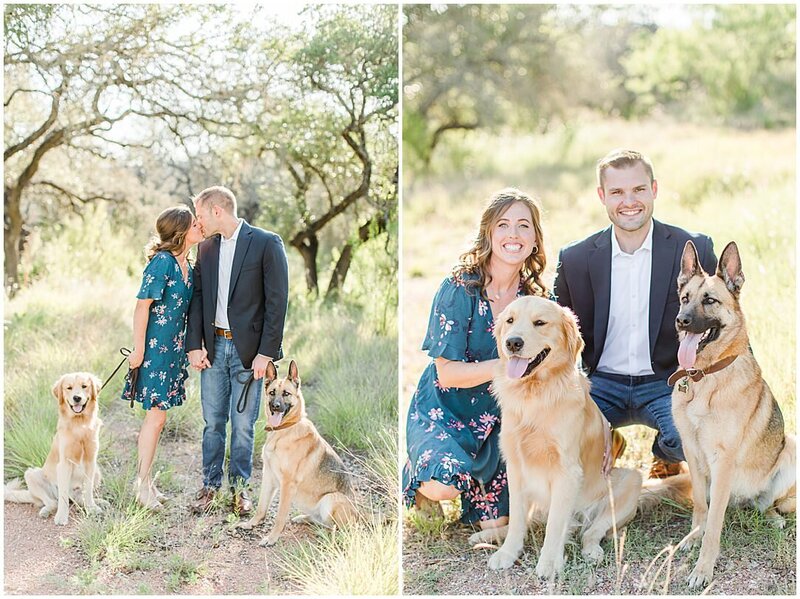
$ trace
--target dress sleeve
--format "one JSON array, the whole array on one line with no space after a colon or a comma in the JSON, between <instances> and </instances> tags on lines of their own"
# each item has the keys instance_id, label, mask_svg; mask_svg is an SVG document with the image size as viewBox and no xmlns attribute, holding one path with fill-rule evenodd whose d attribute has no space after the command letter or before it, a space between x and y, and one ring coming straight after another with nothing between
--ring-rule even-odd
<instances>
[{"instance_id":1,"label":"dress sleeve","mask_svg":"<svg viewBox=\"0 0 800 599\"><path fill-rule=\"evenodd\" d=\"M448 277L441 285L434 299L429 320L428 328L422 349L427 351L431 358L441 357L454 361L464 361L467 348L467 334L471 321L474 303L478 297L469 295L464 285L452 277Z\"/></svg>"},{"instance_id":2,"label":"dress sleeve","mask_svg":"<svg viewBox=\"0 0 800 599\"><path fill-rule=\"evenodd\" d=\"M173 268L173 263L167 255L159 252L149 261L144 270L142 283L139 291L137 295L137 299L146 299L161 300L168 283L169 274Z\"/></svg>"}]
</instances>

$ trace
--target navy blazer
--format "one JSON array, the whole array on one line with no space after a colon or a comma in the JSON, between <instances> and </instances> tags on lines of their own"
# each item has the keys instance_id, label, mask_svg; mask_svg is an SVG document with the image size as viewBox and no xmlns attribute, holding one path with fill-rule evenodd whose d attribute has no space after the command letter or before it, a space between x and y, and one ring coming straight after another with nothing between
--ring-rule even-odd
<instances>
[{"instance_id":1,"label":"navy blazer","mask_svg":"<svg viewBox=\"0 0 800 599\"><path fill-rule=\"evenodd\" d=\"M277 360L283 357L282 341L288 302L288 264L283 242L280 235L243 223L237 240L232 267L227 310L232 339L244 367L250 369L257 353ZM204 343L210 363L214 360L215 318L218 289L218 276L220 245L220 235L218 234L200 243L194 270L194 290L189 310L187 333L187 351L201 348Z\"/></svg>"},{"instance_id":2,"label":"navy blazer","mask_svg":"<svg viewBox=\"0 0 800 599\"><path fill-rule=\"evenodd\" d=\"M554 289L558 303L571 309L578 317L585 346L582 357L584 367L590 375L597 368L605 342L608 324L611 287L611 242L612 226L581 240L571 243L560 250ZM701 264L708 273L714 273L717 265L712 240L706 235L691 233L677 227L661 223L653 219L652 262L650 287L649 332L651 366L657 378L666 379L677 369L678 342L675 323L679 307L677 283L683 249L687 240L692 240L697 249Z\"/></svg>"}]
</instances>

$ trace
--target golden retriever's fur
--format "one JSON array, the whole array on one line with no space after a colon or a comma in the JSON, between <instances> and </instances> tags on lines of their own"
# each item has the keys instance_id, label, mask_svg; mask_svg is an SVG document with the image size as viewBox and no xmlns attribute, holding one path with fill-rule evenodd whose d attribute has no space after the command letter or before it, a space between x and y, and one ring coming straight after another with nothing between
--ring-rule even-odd
<instances>
[{"instance_id":1,"label":"golden retriever's fur","mask_svg":"<svg viewBox=\"0 0 800 599\"><path fill-rule=\"evenodd\" d=\"M613 518L607 483L602 474L604 446L604 423L601 413L589 395L589 382L575 364L583 347L576 319L570 311L549 300L536 297L523 297L514 301L497 317L495 335L501 360L492 385L502 412L500 447L507 464L510 510L508 527L482 531L472 536L471 542L497 541L505 536L504 544L489 560L490 569L503 569L512 566L522 551L529 517L546 515L545 540L535 569L538 576L549 579L563 568L565 542L571 523L582 523L582 553L587 560L598 561L604 556L599 542L612 530ZM616 525L620 528L634 516L642 483L640 474L633 470L614 468L609 475L614 497Z\"/></svg>"},{"instance_id":2,"label":"golden retriever's fur","mask_svg":"<svg viewBox=\"0 0 800 599\"><path fill-rule=\"evenodd\" d=\"M27 489L22 489L19 480L10 481L5 487L5 499L14 502L32 503L42 507L38 514L42 517L47 517L55 511L55 524L65 526L68 522L69 500L83 504L87 512L98 512L102 510L95 499L94 492L100 480L100 473L97 462L101 421L98 417L97 397L100 387L99 378L89 373L77 372L64 375L57 380L52 389L52 393L57 400L59 413L56 433L53 439L50 452L42 468L28 468L24 476Z\"/></svg>"},{"instance_id":3,"label":"golden retriever's fur","mask_svg":"<svg viewBox=\"0 0 800 599\"><path fill-rule=\"evenodd\" d=\"M342 460L322 437L307 417L296 363L291 361L287 378L278 379L275 365L269 362L265 379L265 410L268 420L267 429L269 433L262 451L263 469L262 484L256 514L238 527L250 529L262 521L275 493L280 491L277 515L271 533L260 542L261 546L272 545L277 541L287 522L290 507L293 503L306 514L293 519L294 523L310 521L324 526L343 525L355 518L357 513L353 501L353 490Z\"/></svg>"},{"instance_id":4,"label":"golden retriever's fur","mask_svg":"<svg viewBox=\"0 0 800 599\"><path fill-rule=\"evenodd\" d=\"M676 321L681 340L679 358L683 367L705 370L731 356L736 356L735 360L723 369L694 381L687 377L675 383L672 398L673 416L682 441L692 480L693 515L691 532L683 544L684 548L692 547L703 539L698 561L689 578L689 587L700 587L710 582L720 548L720 537L726 508L730 500L750 500L780 527L785 522L778 512L794 512L796 499L796 458L795 437L784 433L782 414L751 351L739 299L739 293L744 282L737 245L732 242L723 250L715 276L705 273L700 265L694 244L687 242L682 259L682 270L678 280L681 308Z\"/></svg>"}]
</instances>

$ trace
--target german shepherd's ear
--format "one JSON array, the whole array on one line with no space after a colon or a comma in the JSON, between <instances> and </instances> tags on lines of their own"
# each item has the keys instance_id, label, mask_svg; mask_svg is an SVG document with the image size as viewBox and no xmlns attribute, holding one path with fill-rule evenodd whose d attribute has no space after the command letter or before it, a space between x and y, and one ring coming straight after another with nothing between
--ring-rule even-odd
<instances>
[{"instance_id":1,"label":"german shepherd's ear","mask_svg":"<svg viewBox=\"0 0 800 599\"><path fill-rule=\"evenodd\" d=\"M584 343L580 333L577 318L572 311L567 308L561 307L562 317L562 325L566 338L567 346L573 362L577 361L584 347Z\"/></svg>"},{"instance_id":2,"label":"german shepherd's ear","mask_svg":"<svg viewBox=\"0 0 800 599\"><path fill-rule=\"evenodd\" d=\"M267 384L273 382L277 377L277 370L273 362L270 360L267 365L265 375L266 380Z\"/></svg>"},{"instance_id":3,"label":"german shepherd's ear","mask_svg":"<svg viewBox=\"0 0 800 599\"><path fill-rule=\"evenodd\" d=\"M723 279L728 289L734 296L738 296L744 283L745 279L741 269L741 260L736 243L732 241L725 247L722 253L718 265L716 275Z\"/></svg>"},{"instance_id":4,"label":"german shepherd's ear","mask_svg":"<svg viewBox=\"0 0 800 599\"><path fill-rule=\"evenodd\" d=\"M91 386L91 399L97 400L100 390L101 386L101 382L98 377L90 373L88 376Z\"/></svg>"},{"instance_id":5,"label":"german shepherd's ear","mask_svg":"<svg viewBox=\"0 0 800 599\"><path fill-rule=\"evenodd\" d=\"M681 270L677 280L678 291L694 276L705 273L700 265L699 258L696 248L692 241L688 240L685 245L681 260Z\"/></svg>"},{"instance_id":6,"label":"german shepherd's ear","mask_svg":"<svg viewBox=\"0 0 800 599\"><path fill-rule=\"evenodd\" d=\"M51 387L51 392L56 399L58 400L59 404L64 400L62 392L62 382L65 375L62 375L54 384L52 388Z\"/></svg>"},{"instance_id":7,"label":"german shepherd's ear","mask_svg":"<svg viewBox=\"0 0 800 599\"><path fill-rule=\"evenodd\" d=\"M291 381L299 388L300 382L297 365L295 361L291 360L289 367L288 376Z\"/></svg>"}]
</instances>

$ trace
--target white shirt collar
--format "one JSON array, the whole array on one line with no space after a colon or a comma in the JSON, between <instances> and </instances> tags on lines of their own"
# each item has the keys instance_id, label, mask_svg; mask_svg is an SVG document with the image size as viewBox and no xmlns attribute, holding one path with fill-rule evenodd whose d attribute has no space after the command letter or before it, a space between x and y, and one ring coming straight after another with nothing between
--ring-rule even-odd
<instances>
[{"instance_id":1,"label":"white shirt collar","mask_svg":"<svg viewBox=\"0 0 800 599\"><path fill-rule=\"evenodd\" d=\"M641 250L646 250L652 252L652 241L654 225L652 218L650 221L650 227L647 235L642 245L634 253L638 252ZM619 245L616 235L616 227L612 224L611 236L612 252L612 258L624 254Z\"/></svg>"},{"instance_id":2,"label":"white shirt collar","mask_svg":"<svg viewBox=\"0 0 800 599\"><path fill-rule=\"evenodd\" d=\"M243 219L239 218L238 221L239 224L233 233L230 238L225 238L224 234L220 233L221 242L224 243L235 242L237 239L242 227Z\"/></svg>"}]
</instances>

